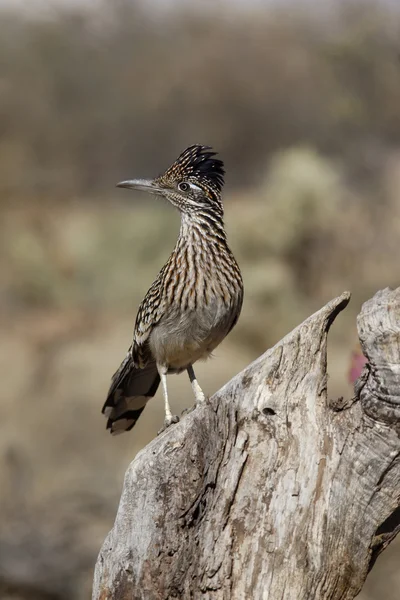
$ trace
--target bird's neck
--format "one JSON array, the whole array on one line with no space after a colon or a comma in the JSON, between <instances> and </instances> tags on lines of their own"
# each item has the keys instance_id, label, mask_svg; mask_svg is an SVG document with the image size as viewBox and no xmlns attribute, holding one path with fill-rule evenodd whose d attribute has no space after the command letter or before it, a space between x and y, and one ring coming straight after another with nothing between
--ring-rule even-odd
<instances>
[{"instance_id":1,"label":"bird's neck","mask_svg":"<svg viewBox=\"0 0 400 600\"><path fill-rule=\"evenodd\" d=\"M181 212L181 224L178 243L201 243L202 241L213 240L226 244L226 236L223 219L223 213L219 214L213 211L203 210L199 210L194 213L189 214Z\"/></svg>"}]
</instances>

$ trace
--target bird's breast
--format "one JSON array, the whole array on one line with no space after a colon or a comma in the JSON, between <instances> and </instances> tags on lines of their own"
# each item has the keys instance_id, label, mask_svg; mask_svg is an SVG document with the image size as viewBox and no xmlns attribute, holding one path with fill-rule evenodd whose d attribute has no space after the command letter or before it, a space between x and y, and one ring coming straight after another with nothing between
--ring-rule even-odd
<instances>
[{"instance_id":1,"label":"bird's breast","mask_svg":"<svg viewBox=\"0 0 400 600\"><path fill-rule=\"evenodd\" d=\"M240 273L232 254L226 244L221 242L216 253L214 238L207 239L207 234L193 225L179 240L175 250L167 264L161 284L162 290L162 299L157 323L153 328L149 338L150 349L155 360L173 370L182 370L202 358L207 358L225 337L236 321L240 311L243 294L243 289Z\"/></svg>"},{"instance_id":2,"label":"bird's breast","mask_svg":"<svg viewBox=\"0 0 400 600\"><path fill-rule=\"evenodd\" d=\"M207 358L211 353L221 342L228 333L235 318L235 307L227 306L221 298L215 298L207 304L184 310L175 307L168 311L153 330L149 341L152 354L157 362L166 365L169 369L178 371L184 369L198 360Z\"/></svg>"}]
</instances>

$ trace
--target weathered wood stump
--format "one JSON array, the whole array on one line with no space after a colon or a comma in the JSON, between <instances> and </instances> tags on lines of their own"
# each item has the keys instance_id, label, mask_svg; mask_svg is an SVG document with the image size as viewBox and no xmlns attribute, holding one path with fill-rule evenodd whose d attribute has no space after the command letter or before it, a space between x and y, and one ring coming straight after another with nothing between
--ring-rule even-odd
<instances>
[{"instance_id":1,"label":"weathered wood stump","mask_svg":"<svg viewBox=\"0 0 400 600\"><path fill-rule=\"evenodd\" d=\"M194 410L143 449L128 468L115 524L104 543L96 565L93 600L192 598L197 599L342 600L355 598L375 560L400 529L400 290L380 292L364 305L358 320L359 339L368 361L351 400L330 400L327 396L327 333L333 320L349 301L348 292L327 304L228 383L203 406Z\"/></svg>"}]
</instances>

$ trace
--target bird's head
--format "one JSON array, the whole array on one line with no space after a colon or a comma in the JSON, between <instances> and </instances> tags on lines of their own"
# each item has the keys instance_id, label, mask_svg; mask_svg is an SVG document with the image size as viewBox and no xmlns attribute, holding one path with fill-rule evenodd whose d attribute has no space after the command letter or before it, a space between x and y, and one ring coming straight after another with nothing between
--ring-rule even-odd
<instances>
[{"instance_id":1,"label":"bird's head","mask_svg":"<svg viewBox=\"0 0 400 600\"><path fill-rule=\"evenodd\" d=\"M221 160L214 158L215 154L209 146L191 145L177 159L163 174L152 180L129 180L118 183L117 187L139 190L162 196L182 212L190 215L199 211L210 210L222 216L223 212L221 193L224 182L224 166Z\"/></svg>"}]
</instances>

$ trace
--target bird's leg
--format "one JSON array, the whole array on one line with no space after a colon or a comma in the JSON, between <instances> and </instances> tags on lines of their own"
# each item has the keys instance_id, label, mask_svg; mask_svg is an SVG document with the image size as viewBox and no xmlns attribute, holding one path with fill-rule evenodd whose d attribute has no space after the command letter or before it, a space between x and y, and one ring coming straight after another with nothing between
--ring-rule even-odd
<instances>
[{"instance_id":1,"label":"bird's leg","mask_svg":"<svg viewBox=\"0 0 400 600\"><path fill-rule=\"evenodd\" d=\"M192 387L195 396L195 400L196 406L204 402L206 398L196 378L193 367L191 364L187 369L187 370Z\"/></svg>"},{"instance_id":2,"label":"bird's leg","mask_svg":"<svg viewBox=\"0 0 400 600\"><path fill-rule=\"evenodd\" d=\"M164 425L158 433L160 433L166 429L170 425L179 421L179 417L172 415L168 399L167 382L167 369L165 366L157 364L157 368L159 373L162 385L164 399L165 413Z\"/></svg>"}]
</instances>

